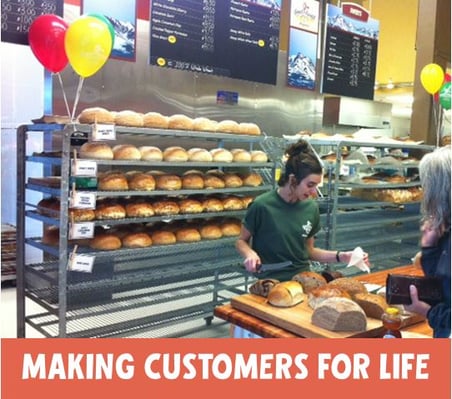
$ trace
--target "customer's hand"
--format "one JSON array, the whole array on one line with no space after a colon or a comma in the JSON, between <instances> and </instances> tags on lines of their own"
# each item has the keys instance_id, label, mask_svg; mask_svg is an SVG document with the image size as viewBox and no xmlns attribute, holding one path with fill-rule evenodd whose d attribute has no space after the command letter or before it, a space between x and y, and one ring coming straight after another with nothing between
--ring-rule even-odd
<instances>
[{"instance_id":1,"label":"customer's hand","mask_svg":"<svg viewBox=\"0 0 452 399\"><path fill-rule=\"evenodd\" d=\"M440 232L435 229L432 228L430 221L426 220L421 227L421 246L424 247L432 247L436 246L440 237Z\"/></svg>"},{"instance_id":2,"label":"customer's hand","mask_svg":"<svg viewBox=\"0 0 452 399\"><path fill-rule=\"evenodd\" d=\"M418 292L416 286L414 285L410 285L410 292L411 302L413 302L409 305L405 305L404 308L406 311L419 314L425 317L426 317L428 312L431 307L428 303L419 300L418 296Z\"/></svg>"}]
</instances>

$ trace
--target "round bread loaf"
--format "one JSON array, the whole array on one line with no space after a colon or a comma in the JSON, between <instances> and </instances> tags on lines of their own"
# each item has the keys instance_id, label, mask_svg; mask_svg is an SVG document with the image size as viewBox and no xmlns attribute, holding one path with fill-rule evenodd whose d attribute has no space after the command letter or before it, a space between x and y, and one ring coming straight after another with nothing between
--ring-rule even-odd
<instances>
[{"instance_id":1,"label":"round bread loaf","mask_svg":"<svg viewBox=\"0 0 452 399\"><path fill-rule=\"evenodd\" d=\"M244 209L244 204L241 198L236 196L229 196L222 200L223 204L223 208L225 211L240 210Z\"/></svg>"},{"instance_id":2,"label":"round bread loaf","mask_svg":"<svg viewBox=\"0 0 452 399\"><path fill-rule=\"evenodd\" d=\"M266 153L264 151L258 150L255 150L251 151L251 158L252 162L260 163L261 162L266 162L268 161L268 157Z\"/></svg>"},{"instance_id":3,"label":"round bread loaf","mask_svg":"<svg viewBox=\"0 0 452 399\"><path fill-rule=\"evenodd\" d=\"M42 215L51 216L49 217L59 218L60 206L60 201L58 198L54 197L48 197L50 198L45 198L39 201L37 205L37 212Z\"/></svg>"},{"instance_id":4,"label":"round bread loaf","mask_svg":"<svg viewBox=\"0 0 452 399\"><path fill-rule=\"evenodd\" d=\"M43 232L43 236L41 242L46 245L57 246L59 245L59 240L60 232L58 227L54 226L49 226L44 228Z\"/></svg>"},{"instance_id":5,"label":"round bread loaf","mask_svg":"<svg viewBox=\"0 0 452 399\"><path fill-rule=\"evenodd\" d=\"M353 299L365 312L366 316L378 319L380 320L387 307L389 306L386 301L384 297L380 295L371 293L356 293Z\"/></svg>"},{"instance_id":6,"label":"round bread loaf","mask_svg":"<svg viewBox=\"0 0 452 399\"><path fill-rule=\"evenodd\" d=\"M134 203L129 203L125 205L126 215L127 217L134 218L144 218L154 216L155 213L153 208L151 204L146 202L132 202Z\"/></svg>"},{"instance_id":7,"label":"round bread loaf","mask_svg":"<svg viewBox=\"0 0 452 399\"><path fill-rule=\"evenodd\" d=\"M239 124L239 134L255 135L259 135L261 134L261 130L258 125L254 123L243 122Z\"/></svg>"},{"instance_id":8,"label":"round bread loaf","mask_svg":"<svg viewBox=\"0 0 452 399\"><path fill-rule=\"evenodd\" d=\"M239 124L235 121L231 120L223 120L219 122L218 123L216 127L216 132L227 133L234 133L236 134L240 132L240 128Z\"/></svg>"},{"instance_id":9,"label":"round bread loaf","mask_svg":"<svg viewBox=\"0 0 452 399\"><path fill-rule=\"evenodd\" d=\"M341 288L336 287L332 287L327 284L313 289L308 293L308 305L314 309L327 298L336 297L341 297L351 299L351 295Z\"/></svg>"},{"instance_id":10,"label":"round bread loaf","mask_svg":"<svg viewBox=\"0 0 452 399\"><path fill-rule=\"evenodd\" d=\"M256 187L262 184L263 180L261 176L257 173L251 172L252 173L245 174L241 176L243 183L244 186L247 186Z\"/></svg>"},{"instance_id":11,"label":"round bread loaf","mask_svg":"<svg viewBox=\"0 0 452 399\"><path fill-rule=\"evenodd\" d=\"M186 199L180 200L178 203L180 209L180 213L184 214L197 213L202 213L204 209L201 202L193 199L188 198Z\"/></svg>"},{"instance_id":12,"label":"round bread loaf","mask_svg":"<svg viewBox=\"0 0 452 399\"><path fill-rule=\"evenodd\" d=\"M169 129L180 130L193 130L193 123L194 125L193 119L185 115L181 114L174 114L169 117L169 121L168 126Z\"/></svg>"},{"instance_id":13,"label":"round bread loaf","mask_svg":"<svg viewBox=\"0 0 452 399\"><path fill-rule=\"evenodd\" d=\"M349 277L343 277L330 281L327 286L330 286L340 288L344 290L353 298L358 293L368 293L367 289L363 283L353 278Z\"/></svg>"},{"instance_id":14,"label":"round bread loaf","mask_svg":"<svg viewBox=\"0 0 452 399\"><path fill-rule=\"evenodd\" d=\"M224 237L229 237L236 236L240 235L241 230L241 226L239 221L224 221L220 223L220 228Z\"/></svg>"},{"instance_id":15,"label":"round bread loaf","mask_svg":"<svg viewBox=\"0 0 452 399\"><path fill-rule=\"evenodd\" d=\"M188 160L192 162L211 162L213 159L212 155L208 150L201 148L192 148L187 151L188 155Z\"/></svg>"},{"instance_id":16,"label":"round bread loaf","mask_svg":"<svg viewBox=\"0 0 452 399\"><path fill-rule=\"evenodd\" d=\"M202 201L202 205L204 210L207 212L221 212L224 210L223 203L220 199L211 197L209 197Z\"/></svg>"},{"instance_id":17,"label":"round bread loaf","mask_svg":"<svg viewBox=\"0 0 452 399\"><path fill-rule=\"evenodd\" d=\"M275 279L259 279L249 287L249 292L252 294L261 296L267 298L270 291L276 284L280 283L280 281Z\"/></svg>"},{"instance_id":18,"label":"round bread loaf","mask_svg":"<svg viewBox=\"0 0 452 399\"><path fill-rule=\"evenodd\" d=\"M123 247L128 248L143 248L148 247L152 245L152 240L150 236L146 233L144 232L132 232L128 234L127 234L123 237L122 242Z\"/></svg>"},{"instance_id":19,"label":"round bread loaf","mask_svg":"<svg viewBox=\"0 0 452 399\"><path fill-rule=\"evenodd\" d=\"M165 230L157 230L159 231L154 231L151 233L151 237L153 244L158 245L164 245L175 244L177 240L176 237L175 233Z\"/></svg>"},{"instance_id":20,"label":"round bread loaf","mask_svg":"<svg viewBox=\"0 0 452 399\"><path fill-rule=\"evenodd\" d=\"M322 272L322 276L326 279L327 282L329 282L337 278L343 277L343 275L341 272L337 271L330 270L326 270Z\"/></svg>"},{"instance_id":21,"label":"round bread loaf","mask_svg":"<svg viewBox=\"0 0 452 399\"><path fill-rule=\"evenodd\" d=\"M128 186L130 190L141 191L150 191L154 190L156 186L156 182L154 177L152 175L145 173L134 173L128 180Z\"/></svg>"},{"instance_id":22,"label":"round bread loaf","mask_svg":"<svg viewBox=\"0 0 452 399\"><path fill-rule=\"evenodd\" d=\"M72 222L78 222L91 221L95 219L96 218L94 210L90 209L69 209L69 221Z\"/></svg>"},{"instance_id":23,"label":"round bread loaf","mask_svg":"<svg viewBox=\"0 0 452 399\"><path fill-rule=\"evenodd\" d=\"M327 299L315 308L310 321L316 326L332 331L364 331L367 327L367 319L364 311L358 304L347 298L333 297Z\"/></svg>"},{"instance_id":24,"label":"round bread loaf","mask_svg":"<svg viewBox=\"0 0 452 399\"><path fill-rule=\"evenodd\" d=\"M100 142L86 142L80 147L79 154L80 159L100 159L111 160L115 157L111 148L108 144Z\"/></svg>"},{"instance_id":25,"label":"round bread loaf","mask_svg":"<svg viewBox=\"0 0 452 399\"><path fill-rule=\"evenodd\" d=\"M129 127L142 127L143 125L143 114L130 110L123 110L116 113L114 120L115 125Z\"/></svg>"},{"instance_id":26,"label":"round bread loaf","mask_svg":"<svg viewBox=\"0 0 452 399\"><path fill-rule=\"evenodd\" d=\"M116 250L122 248L122 243L120 239L117 235L109 233L100 233L95 235L95 236L90 242L90 248L97 250Z\"/></svg>"},{"instance_id":27,"label":"round bread loaf","mask_svg":"<svg viewBox=\"0 0 452 399\"><path fill-rule=\"evenodd\" d=\"M231 163L233 160L233 156L231 152L230 151L223 148L215 148L211 150L210 151L210 152L212 156L212 161L215 162L222 162Z\"/></svg>"},{"instance_id":28,"label":"round bread loaf","mask_svg":"<svg viewBox=\"0 0 452 399\"><path fill-rule=\"evenodd\" d=\"M128 190L128 183L126 177L123 173L115 172L113 173L108 173L104 175L98 179L98 189L102 191L121 191Z\"/></svg>"},{"instance_id":29,"label":"round bread loaf","mask_svg":"<svg viewBox=\"0 0 452 399\"><path fill-rule=\"evenodd\" d=\"M174 201L166 200L159 200L161 201L156 201L152 204L155 214L159 216L179 214L180 210L178 203Z\"/></svg>"},{"instance_id":30,"label":"round bread loaf","mask_svg":"<svg viewBox=\"0 0 452 399\"><path fill-rule=\"evenodd\" d=\"M249 205L254 201L254 197L252 196L244 196L242 197L241 197L243 204L244 202L244 207L245 209L248 208Z\"/></svg>"},{"instance_id":31,"label":"round bread loaf","mask_svg":"<svg viewBox=\"0 0 452 399\"><path fill-rule=\"evenodd\" d=\"M177 242L196 242L201 240L201 235L199 231L196 228L192 227L181 227L183 228L179 228L176 232L176 238Z\"/></svg>"},{"instance_id":32,"label":"round bread loaf","mask_svg":"<svg viewBox=\"0 0 452 399\"><path fill-rule=\"evenodd\" d=\"M221 229L218 224L209 223L200 227L200 229L199 229L202 239L211 240L218 239L222 237L222 233Z\"/></svg>"},{"instance_id":33,"label":"round bread loaf","mask_svg":"<svg viewBox=\"0 0 452 399\"><path fill-rule=\"evenodd\" d=\"M111 112L104 108L100 107L91 107L85 109L79 114L78 119L79 123L84 124L91 124L95 123L104 124L114 124L114 116Z\"/></svg>"},{"instance_id":34,"label":"round bread loaf","mask_svg":"<svg viewBox=\"0 0 452 399\"><path fill-rule=\"evenodd\" d=\"M292 276L292 280L299 282L303 287L303 291L307 294L316 288L327 284L326 279L321 275L317 273L310 271L304 271Z\"/></svg>"},{"instance_id":35,"label":"round bread loaf","mask_svg":"<svg viewBox=\"0 0 452 399\"><path fill-rule=\"evenodd\" d=\"M182 179L182 188L185 189L203 189L204 187L204 180L203 176L197 173L192 173L190 174L184 174L181 179Z\"/></svg>"},{"instance_id":36,"label":"round bread loaf","mask_svg":"<svg viewBox=\"0 0 452 399\"><path fill-rule=\"evenodd\" d=\"M193 120L193 130L198 131L206 131L215 132L218 122L204 117L198 117L194 119Z\"/></svg>"},{"instance_id":37,"label":"round bread loaf","mask_svg":"<svg viewBox=\"0 0 452 399\"><path fill-rule=\"evenodd\" d=\"M94 210L96 219L100 220L113 219L121 219L126 217L126 211L124 207L120 204L112 202L107 201L101 202L96 205L96 209Z\"/></svg>"},{"instance_id":38,"label":"round bread loaf","mask_svg":"<svg viewBox=\"0 0 452 399\"><path fill-rule=\"evenodd\" d=\"M225 183L223 179L213 174L209 174L207 173L203 175L204 184L204 188L207 189L220 189L225 187Z\"/></svg>"},{"instance_id":39,"label":"round bread loaf","mask_svg":"<svg viewBox=\"0 0 452 399\"><path fill-rule=\"evenodd\" d=\"M156 183L156 189L161 190L180 190L182 187L182 180L179 176L171 174L163 174L165 175L160 175L154 176Z\"/></svg>"},{"instance_id":40,"label":"round bread loaf","mask_svg":"<svg viewBox=\"0 0 452 399\"><path fill-rule=\"evenodd\" d=\"M157 112L149 112L144 114L142 118L143 120L143 126L145 127L152 128L156 128L167 129L169 125L169 118Z\"/></svg>"},{"instance_id":41,"label":"round bread loaf","mask_svg":"<svg viewBox=\"0 0 452 399\"><path fill-rule=\"evenodd\" d=\"M188 159L188 155L187 151L183 148L179 146L172 146L165 149L164 148L163 155L163 159L164 161L173 162L186 162Z\"/></svg>"},{"instance_id":42,"label":"round bread loaf","mask_svg":"<svg viewBox=\"0 0 452 399\"><path fill-rule=\"evenodd\" d=\"M159 148L155 146L142 146L137 149L140 151L141 156L141 160L146 161L162 161L163 159L163 153L160 148Z\"/></svg>"},{"instance_id":43,"label":"round bread loaf","mask_svg":"<svg viewBox=\"0 0 452 399\"><path fill-rule=\"evenodd\" d=\"M267 297L268 303L274 306L279 307L291 307L296 305L300 303L304 300L304 295L302 285L295 281L286 281L277 284L272 288L270 290Z\"/></svg>"},{"instance_id":44,"label":"round bread loaf","mask_svg":"<svg viewBox=\"0 0 452 399\"><path fill-rule=\"evenodd\" d=\"M141 158L141 154L137 147L133 145L127 144L120 144L122 145L117 145L113 147L113 149L114 159L119 160L140 160Z\"/></svg>"},{"instance_id":45,"label":"round bread loaf","mask_svg":"<svg viewBox=\"0 0 452 399\"><path fill-rule=\"evenodd\" d=\"M233 156L233 162L236 162L247 163L251 162L251 153L248 151L244 149L238 148L234 149L233 149L229 152L231 152Z\"/></svg>"},{"instance_id":46,"label":"round bread loaf","mask_svg":"<svg viewBox=\"0 0 452 399\"><path fill-rule=\"evenodd\" d=\"M225 183L225 187L230 188L235 188L242 187L243 185L242 179L236 174L232 173L225 173L223 177L224 183Z\"/></svg>"}]
</instances>

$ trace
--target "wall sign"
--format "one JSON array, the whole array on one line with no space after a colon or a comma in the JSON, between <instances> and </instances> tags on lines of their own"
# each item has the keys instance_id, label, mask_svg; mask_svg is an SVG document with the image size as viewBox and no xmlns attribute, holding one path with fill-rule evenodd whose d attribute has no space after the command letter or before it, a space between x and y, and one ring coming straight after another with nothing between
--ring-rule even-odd
<instances>
[{"instance_id":1,"label":"wall sign","mask_svg":"<svg viewBox=\"0 0 452 399\"><path fill-rule=\"evenodd\" d=\"M379 30L379 21L370 18L368 11L358 5L350 3L342 3L342 8L327 4L327 21L324 50L324 60L322 80L322 92L372 100L374 95L374 88L376 65Z\"/></svg>"},{"instance_id":2,"label":"wall sign","mask_svg":"<svg viewBox=\"0 0 452 399\"><path fill-rule=\"evenodd\" d=\"M253 1L237 0L200 0L195 2L188 0L151 0L150 23L150 65L224 76L258 82L276 84L281 4L281 0L257 0Z\"/></svg>"},{"instance_id":3,"label":"wall sign","mask_svg":"<svg viewBox=\"0 0 452 399\"><path fill-rule=\"evenodd\" d=\"M43 14L53 14L63 17L63 0L1 0L1 41L20 44L28 45L28 31L30 26L34 19Z\"/></svg>"}]
</instances>

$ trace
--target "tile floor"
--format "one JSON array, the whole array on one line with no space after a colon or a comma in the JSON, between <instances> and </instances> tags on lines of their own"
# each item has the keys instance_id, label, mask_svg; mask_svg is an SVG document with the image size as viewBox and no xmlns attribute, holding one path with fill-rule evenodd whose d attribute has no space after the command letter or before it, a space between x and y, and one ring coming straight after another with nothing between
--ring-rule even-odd
<instances>
[{"instance_id":1,"label":"tile floor","mask_svg":"<svg viewBox=\"0 0 452 399\"><path fill-rule=\"evenodd\" d=\"M0 338L17 338L16 325L16 289L11 282L3 282L0 295ZM196 321L184 324L181 328L180 337L189 338L220 338L229 337L230 324L216 318L214 318L210 326L206 326L203 320ZM41 334L29 326L26 326L26 338L41 338ZM38 305L32 302L27 300L26 308L30 310L39 309ZM149 333L141 333L133 336L137 338L149 338L156 337Z\"/></svg>"}]
</instances>

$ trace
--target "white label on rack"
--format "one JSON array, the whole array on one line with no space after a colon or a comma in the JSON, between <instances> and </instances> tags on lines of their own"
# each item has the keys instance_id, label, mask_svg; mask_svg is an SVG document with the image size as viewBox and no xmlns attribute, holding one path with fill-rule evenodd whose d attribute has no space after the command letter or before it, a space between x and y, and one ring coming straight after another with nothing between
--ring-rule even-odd
<instances>
[{"instance_id":1,"label":"white label on rack","mask_svg":"<svg viewBox=\"0 0 452 399\"><path fill-rule=\"evenodd\" d=\"M69 256L68 269L68 270L73 271L83 272L87 273L91 273L92 271L95 258L94 256L78 254L72 254Z\"/></svg>"},{"instance_id":2,"label":"white label on rack","mask_svg":"<svg viewBox=\"0 0 452 399\"><path fill-rule=\"evenodd\" d=\"M347 176L350 174L350 167L347 165L342 164L340 168L340 175Z\"/></svg>"},{"instance_id":3,"label":"white label on rack","mask_svg":"<svg viewBox=\"0 0 452 399\"><path fill-rule=\"evenodd\" d=\"M96 123L92 125L92 138L94 141L111 140L116 140L116 138L115 125L99 124Z\"/></svg>"},{"instance_id":4,"label":"white label on rack","mask_svg":"<svg viewBox=\"0 0 452 399\"><path fill-rule=\"evenodd\" d=\"M71 208L82 209L95 209L96 205L96 197L94 193L84 192L80 191L76 191L72 193L70 202L70 206Z\"/></svg>"},{"instance_id":5,"label":"white label on rack","mask_svg":"<svg viewBox=\"0 0 452 399\"><path fill-rule=\"evenodd\" d=\"M74 223L72 224L70 229L69 230L69 239L82 239L93 238L94 236L94 223L90 222L82 222L80 223Z\"/></svg>"},{"instance_id":6,"label":"white label on rack","mask_svg":"<svg viewBox=\"0 0 452 399\"><path fill-rule=\"evenodd\" d=\"M89 161L77 159L77 161L73 160L72 161L71 173L73 177L74 176L95 177L97 174L97 163L94 161Z\"/></svg>"}]
</instances>

